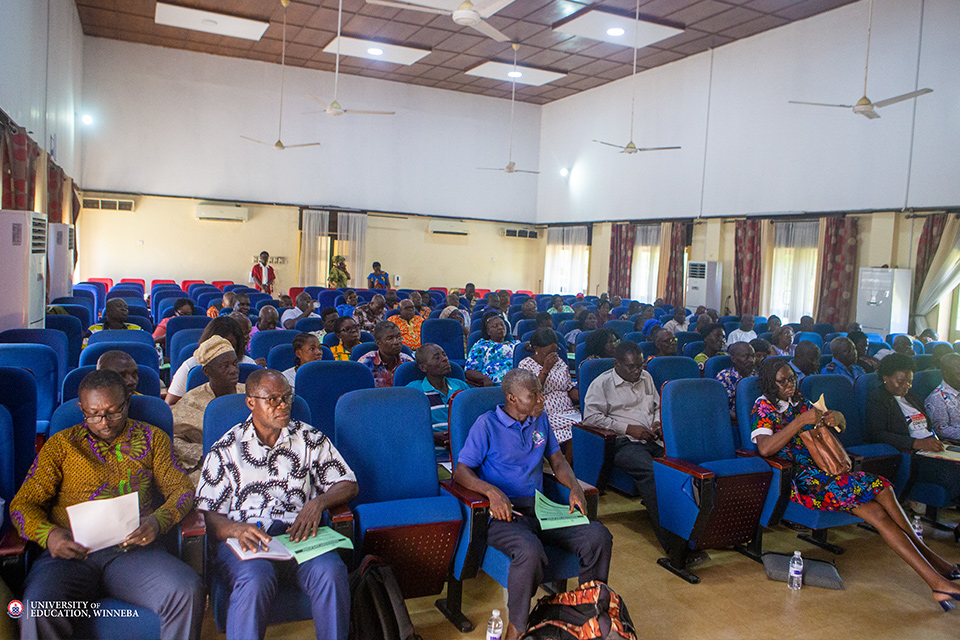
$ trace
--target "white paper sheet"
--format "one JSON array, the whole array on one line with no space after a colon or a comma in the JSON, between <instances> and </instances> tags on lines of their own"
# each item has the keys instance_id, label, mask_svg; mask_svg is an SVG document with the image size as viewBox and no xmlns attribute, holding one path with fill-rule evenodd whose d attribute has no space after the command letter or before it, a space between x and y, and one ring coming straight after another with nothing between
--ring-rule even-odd
<instances>
[{"instance_id":1,"label":"white paper sheet","mask_svg":"<svg viewBox=\"0 0 960 640\"><path fill-rule=\"evenodd\" d=\"M103 549L123 542L127 536L139 527L139 500L138 493L134 492L114 498L93 500L66 508L70 523L74 541L92 551Z\"/></svg>"}]
</instances>

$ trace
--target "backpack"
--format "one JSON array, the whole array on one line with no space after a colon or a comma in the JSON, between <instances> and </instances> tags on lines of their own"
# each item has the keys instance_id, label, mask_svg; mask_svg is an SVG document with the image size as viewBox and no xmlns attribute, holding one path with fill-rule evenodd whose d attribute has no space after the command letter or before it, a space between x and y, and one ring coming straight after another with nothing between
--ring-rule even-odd
<instances>
[{"instance_id":1,"label":"backpack","mask_svg":"<svg viewBox=\"0 0 960 640\"><path fill-rule=\"evenodd\" d=\"M621 598L603 582L593 581L581 585L574 590L541 598L529 616L528 629L521 640L637 640L633 623Z\"/></svg>"},{"instance_id":2,"label":"backpack","mask_svg":"<svg viewBox=\"0 0 960 640\"><path fill-rule=\"evenodd\" d=\"M352 602L349 633L348 640L423 640L416 634L394 573L389 565L377 556L366 555L357 569L350 574L349 581Z\"/></svg>"}]
</instances>

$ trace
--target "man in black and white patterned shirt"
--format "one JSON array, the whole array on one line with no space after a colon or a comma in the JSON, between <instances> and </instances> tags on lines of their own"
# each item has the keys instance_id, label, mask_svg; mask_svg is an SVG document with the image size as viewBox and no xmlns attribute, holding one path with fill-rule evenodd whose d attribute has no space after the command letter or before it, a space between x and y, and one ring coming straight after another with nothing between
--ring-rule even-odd
<instances>
[{"instance_id":1,"label":"man in black and white patterned shirt","mask_svg":"<svg viewBox=\"0 0 960 640\"><path fill-rule=\"evenodd\" d=\"M278 581L296 581L311 600L317 640L347 640L350 599L346 567L336 553L326 553L299 565L293 560L281 562L262 559L240 560L224 541L237 537L240 547L248 552L269 545L272 536L288 533L295 542L315 535L324 510L345 504L359 493L354 474L327 437L309 425L290 419L293 396L288 383L280 371L258 370L246 380L246 402L253 415L230 430L212 447L205 459L198 490L197 507L204 512L207 529L218 541L216 567L232 586L228 609L226 635L228 640L262 639Z\"/></svg>"}]
</instances>

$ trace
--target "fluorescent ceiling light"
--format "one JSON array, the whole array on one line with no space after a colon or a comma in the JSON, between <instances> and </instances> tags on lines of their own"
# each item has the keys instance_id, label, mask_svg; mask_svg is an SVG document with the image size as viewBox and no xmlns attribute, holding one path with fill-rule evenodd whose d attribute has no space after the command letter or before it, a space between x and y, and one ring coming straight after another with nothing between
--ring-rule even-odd
<instances>
[{"instance_id":1,"label":"fluorescent ceiling light","mask_svg":"<svg viewBox=\"0 0 960 640\"><path fill-rule=\"evenodd\" d=\"M511 78L520 78L523 76L522 72L518 71L511 71L506 75Z\"/></svg>"},{"instance_id":2,"label":"fluorescent ceiling light","mask_svg":"<svg viewBox=\"0 0 960 640\"><path fill-rule=\"evenodd\" d=\"M155 20L156 24L195 30L214 34L259 41L270 23L240 17L157 2L156 7Z\"/></svg>"},{"instance_id":3,"label":"fluorescent ceiling light","mask_svg":"<svg viewBox=\"0 0 960 640\"><path fill-rule=\"evenodd\" d=\"M81 123L88 126L93 124L93 118L90 114L85 114L81 116Z\"/></svg>"},{"instance_id":4,"label":"fluorescent ceiling light","mask_svg":"<svg viewBox=\"0 0 960 640\"><path fill-rule=\"evenodd\" d=\"M513 63L487 62L465 72L469 75L482 77L510 82L515 80L519 84L540 86L567 76L565 74L531 67L519 66L515 69L521 75L515 78L510 75L514 70Z\"/></svg>"},{"instance_id":5,"label":"fluorescent ceiling light","mask_svg":"<svg viewBox=\"0 0 960 640\"><path fill-rule=\"evenodd\" d=\"M410 65L415 63L432 52L431 51L355 38L340 36L339 38L335 38L323 49L323 53L336 54L339 40L340 55L389 62L404 65Z\"/></svg>"},{"instance_id":6,"label":"fluorescent ceiling light","mask_svg":"<svg viewBox=\"0 0 960 640\"><path fill-rule=\"evenodd\" d=\"M586 8L568 17L553 24L553 30L559 32L633 48L635 42L640 49L683 32L683 29L647 21L642 18L637 22L633 16L607 10Z\"/></svg>"}]
</instances>

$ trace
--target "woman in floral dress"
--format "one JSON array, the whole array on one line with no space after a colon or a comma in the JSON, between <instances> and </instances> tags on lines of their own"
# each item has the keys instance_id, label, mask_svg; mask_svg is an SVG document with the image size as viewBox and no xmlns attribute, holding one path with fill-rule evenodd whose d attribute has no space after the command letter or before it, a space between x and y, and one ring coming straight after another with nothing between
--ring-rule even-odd
<instances>
[{"instance_id":1,"label":"woman in floral dress","mask_svg":"<svg viewBox=\"0 0 960 640\"><path fill-rule=\"evenodd\" d=\"M960 588L948 579L960 577L960 568L948 562L932 551L917 537L900 506L889 481L882 477L862 472L850 472L832 476L818 468L800 437L800 432L812 428L821 421L833 427L837 424L835 411L821 412L799 394L794 370L779 360L769 360L762 363L758 374L761 393L752 410L753 428L751 438L762 456L778 456L789 459L796 467L792 481L791 500L810 509L828 511L845 511L864 520L876 528L885 542L905 560L933 590L934 598L946 611L953 608L953 600L960 600Z\"/></svg>"},{"instance_id":2,"label":"woman in floral dress","mask_svg":"<svg viewBox=\"0 0 960 640\"><path fill-rule=\"evenodd\" d=\"M482 316L481 331L481 338L471 347L466 361L465 374L467 381L479 386L494 386L500 384L507 372L513 368L513 350L519 342L508 337L506 325L499 313L495 311L489 311Z\"/></svg>"},{"instance_id":3,"label":"woman in floral dress","mask_svg":"<svg viewBox=\"0 0 960 640\"><path fill-rule=\"evenodd\" d=\"M572 426L581 420L580 412L573 406L573 401L578 399L577 387L570 377L569 366L565 358L559 358L556 333L551 329L537 329L530 338L529 344L534 354L525 358L519 363L518 368L526 369L537 375L541 385L548 421L565 456L572 464Z\"/></svg>"}]
</instances>

